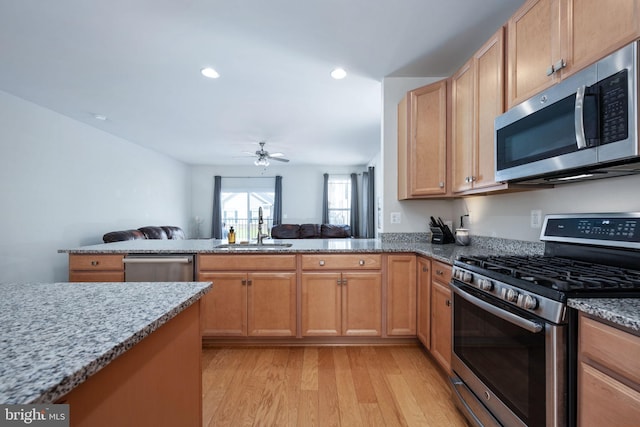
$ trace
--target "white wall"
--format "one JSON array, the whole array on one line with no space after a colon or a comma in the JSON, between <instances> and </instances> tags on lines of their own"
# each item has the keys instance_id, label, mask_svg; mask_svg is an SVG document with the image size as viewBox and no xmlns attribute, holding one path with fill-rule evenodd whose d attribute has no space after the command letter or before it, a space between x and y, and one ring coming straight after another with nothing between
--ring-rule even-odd
<instances>
[{"instance_id":1,"label":"white wall","mask_svg":"<svg viewBox=\"0 0 640 427\"><path fill-rule=\"evenodd\" d=\"M640 211L640 198L637 193L640 186L640 175L631 177L613 178L581 183L564 184L551 189L539 190L509 194L473 197L457 200L454 207L454 218L465 213L470 213L469 221L465 219L465 226L470 229L472 235L494 236L522 240L539 241L540 228L531 228L531 210L542 210L542 215L558 213L584 213Z\"/></svg>"},{"instance_id":2,"label":"white wall","mask_svg":"<svg viewBox=\"0 0 640 427\"><path fill-rule=\"evenodd\" d=\"M383 223L378 225L379 231L388 232L424 232L428 231L429 216L440 217L444 220L452 220L452 203L448 200L438 200L398 201L397 196L398 181L397 158L398 145L397 140L397 105L408 91L432 83L442 78L385 78L383 82L383 138L382 143L384 178L383 196L381 217ZM391 213L400 212L401 224L391 224L390 219Z\"/></svg>"},{"instance_id":3,"label":"white wall","mask_svg":"<svg viewBox=\"0 0 640 427\"><path fill-rule=\"evenodd\" d=\"M57 250L102 242L102 235L109 231L140 227L146 225L171 225L186 226L190 213L190 179L189 166L0 91L0 198L2 205L0 212L0 282L15 281L64 281L68 279L66 254L58 254Z\"/></svg>"},{"instance_id":4,"label":"white wall","mask_svg":"<svg viewBox=\"0 0 640 427\"><path fill-rule=\"evenodd\" d=\"M322 202L323 176L325 172L331 174L341 174L360 173L366 170L366 165L349 167L277 165L273 163L265 169L253 165L247 166L192 166L191 173L192 200L191 204L190 235L194 236L196 216L203 220L200 229L200 237L210 237L213 196L213 176L218 175L225 177L274 177L278 174L284 178L282 183L283 191L282 199L283 207L283 223L322 223Z\"/></svg>"}]
</instances>

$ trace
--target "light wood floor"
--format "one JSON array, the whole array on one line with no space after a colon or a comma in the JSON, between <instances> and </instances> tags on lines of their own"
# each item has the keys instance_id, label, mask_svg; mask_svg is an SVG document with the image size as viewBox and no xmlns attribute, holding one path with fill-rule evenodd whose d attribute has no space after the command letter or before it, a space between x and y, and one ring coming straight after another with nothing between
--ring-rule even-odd
<instances>
[{"instance_id":1,"label":"light wood floor","mask_svg":"<svg viewBox=\"0 0 640 427\"><path fill-rule=\"evenodd\" d=\"M204 348L202 361L203 375L203 426L209 426L368 426L467 426L463 416L455 409L445 377L419 346L377 346L373 347L316 347Z\"/></svg>"}]
</instances>

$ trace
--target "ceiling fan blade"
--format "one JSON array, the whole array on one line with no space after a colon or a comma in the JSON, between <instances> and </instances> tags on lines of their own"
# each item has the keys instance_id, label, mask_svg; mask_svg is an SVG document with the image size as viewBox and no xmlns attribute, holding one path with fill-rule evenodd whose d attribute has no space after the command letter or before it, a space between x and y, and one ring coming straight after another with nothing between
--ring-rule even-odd
<instances>
[{"instance_id":1,"label":"ceiling fan blade","mask_svg":"<svg viewBox=\"0 0 640 427\"><path fill-rule=\"evenodd\" d=\"M273 157L283 157L284 155L284 154L280 152L275 152L277 153L271 153L270 152L269 157L275 158Z\"/></svg>"},{"instance_id":2,"label":"ceiling fan blade","mask_svg":"<svg viewBox=\"0 0 640 427\"><path fill-rule=\"evenodd\" d=\"M278 157L273 157L269 156L269 159L282 162L289 162L289 159L282 158Z\"/></svg>"}]
</instances>

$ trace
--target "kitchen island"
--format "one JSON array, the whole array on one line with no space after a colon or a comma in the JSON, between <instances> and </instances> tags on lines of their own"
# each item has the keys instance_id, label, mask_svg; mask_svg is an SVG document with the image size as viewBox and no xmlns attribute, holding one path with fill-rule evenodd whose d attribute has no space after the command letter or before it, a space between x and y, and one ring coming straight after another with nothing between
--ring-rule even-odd
<instances>
[{"instance_id":1,"label":"kitchen island","mask_svg":"<svg viewBox=\"0 0 640 427\"><path fill-rule=\"evenodd\" d=\"M0 321L2 336L0 343L0 403L8 404L68 403L72 425L95 425L95 418L100 418L103 425L122 425L123 417L130 425L136 418L159 426L178 422L182 425L199 425L201 413L201 396L199 300L211 289L211 282L126 283L66 283L0 284Z\"/></svg>"}]
</instances>

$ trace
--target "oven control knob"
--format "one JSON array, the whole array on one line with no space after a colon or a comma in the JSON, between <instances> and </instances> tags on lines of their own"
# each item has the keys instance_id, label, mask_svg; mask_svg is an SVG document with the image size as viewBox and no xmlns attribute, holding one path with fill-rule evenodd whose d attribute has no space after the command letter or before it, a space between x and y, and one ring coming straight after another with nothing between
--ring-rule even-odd
<instances>
[{"instance_id":1,"label":"oven control knob","mask_svg":"<svg viewBox=\"0 0 640 427\"><path fill-rule=\"evenodd\" d=\"M507 301L512 302L516 302L518 298L518 292L512 289L507 289L505 293L503 294L503 298Z\"/></svg>"},{"instance_id":2,"label":"oven control knob","mask_svg":"<svg viewBox=\"0 0 640 427\"><path fill-rule=\"evenodd\" d=\"M480 279L478 285L478 286L481 290L490 291L493 289L493 283L488 279Z\"/></svg>"},{"instance_id":3,"label":"oven control knob","mask_svg":"<svg viewBox=\"0 0 640 427\"><path fill-rule=\"evenodd\" d=\"M536 309L538 306L538 302L536 298L530 295L525 295L523 301L523 306L525 309L532 310Z\"/></svg>"},{"instance_id":4,"label":"oven control knob","mask_svg":"<svg viewBox=\"0 0 640 427\"><path fill-rule=\"evenodd\" d=\"M473 278L473 276L470 272L464 271L462 277L463 275L462 281L467 283L471 283Z\"/></svg>"}]
</instances>

